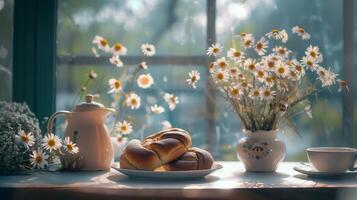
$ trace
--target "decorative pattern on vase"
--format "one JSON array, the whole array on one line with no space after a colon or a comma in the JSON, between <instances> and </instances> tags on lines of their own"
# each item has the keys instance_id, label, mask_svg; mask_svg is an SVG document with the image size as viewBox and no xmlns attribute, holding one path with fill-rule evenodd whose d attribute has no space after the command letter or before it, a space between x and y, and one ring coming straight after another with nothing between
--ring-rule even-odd
<instances>
[{"instance_id":1,"label":"decorative pattern on vase","mask_svg":"<svg viewBox=\"0 0 357 200\"><path fill-rule=\"evenodd\" d=\"M272 151L270 147L268 142L256 140L247 140L243 145L244 152L248 154L249 158L257 159L258 160L265 157Z\"/></svg>"}]
</instances>

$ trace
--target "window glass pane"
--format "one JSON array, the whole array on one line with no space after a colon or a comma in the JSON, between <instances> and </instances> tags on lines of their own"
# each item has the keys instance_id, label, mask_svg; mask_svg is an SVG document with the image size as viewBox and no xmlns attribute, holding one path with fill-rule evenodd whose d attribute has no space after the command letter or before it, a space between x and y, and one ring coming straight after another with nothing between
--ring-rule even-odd
<instances>
[{"instance_id":1,"label":"window glass pane","mask_svg":"<svg viewBox=\"0 0 357 200\"><path fill-rule=\"evenodd\" d=\"M134 119L134 138L140 138L163 128L161 122L167 120L175 127L181 127L190 131L195 146L206 146L206 133L207 121L205 117L206 109L206 69L205 65L206 33L206 1L196 1L180 0L176 1L156 0L113 1L109 0L103 1L61 0L58 5L57 56L61 58L68 56L74 57L74 59L58 59L57 71L56 106L57 110L68 109L72 108L80 90L87 80L87 74L92 70L96 71L98 78L88 84L86 92L100 95L100 101L106 106L111 106L113 101L112 95L108 94L109 89L108 84L109 78L119 78L124 69L115 67L109 63L109 58L101 57L97 59L91 52L93 37L97 34L107 38L111 42L122 42L128 49L128 57L123 56L124 64L128 65L129 73L137 69L137 64L145 60L149 66L148 70L142 70L139 74L150 73L155 81L154 86L148 89L137 88L136 78L131 86L127 85L123 89L128 93L131 89L141 96L141 108L134 111L124 107L119 113L119 120ZM155 44L157 52L153 58L156 64L151 63L150 58L142 56L140 48L141 44L146 42ZM174 111L170 112L168 107L163 98L165 91L179 97L179 103ZM186 83L190 70L198 70L202 76L196 90ZM150 106L154 104L162 105L167 110L159 115L150 114ZM170 56L170 63L164 56ZM124 61L129 57L129 65ZM82 63L76 63L80 58Z\"/></svg>"},{"instance_id":2,"label":"window glass pane","mask_svg":"<svg viewBox=\"0 0 357 200\"><path fill-rule=\"evenodd\" d=\"M13 0L0 0L0 22L1 26L0 31L0 101L4 100L9 101L11 100L12 78L12 47L13 15Z\"/></svg>"},{"instance_id":3,"label":"window glass pane","mask_svg":"<svg viewBox=\"0 0 357 200\"><path fill-rule=\"evenodd\" d=\"M91 0L65 0L59 1L58 36L58 54L61 56L69 55L73 56L84 55L91 55L92 39L97 34L105 37L110 41L118 41L124 43L129 50L128 55L142 55L139 48L141 44L146 42L154 44L157 48L157 55L201 55L205 49L206 22L205 7L205 1L173 0L174 1L156 0L135 0L127 1L107 0L103 1Z\"/></svg>"},{"instance_id":4,"label":"window glass pane","mask_svg":"<svg viewBox=\"0 0 357 200\"><path fill-rule=\"evenodd\" d=\"M319 46L324 56L324 67L332 67L336 73L341 74L343 64L342 60L343 46L343 1L327 0L316 0L312 1L308 0L293 1L277 0L254 0L250 1L229 0L217 1L217 33L218 41L224 45L226 50L232 47L232 36L241 32L253 32L257 39L273 29L286 29L290 37L286 47L298 52L298 59L303 55L305 50L310 44ZM313 120L302 115L295 118L295 122L302 137L301 138L289 130L285 130L285 133L281 134L288 147L287 149L288 153L287 160L297 160L306 159L305 148L312 146L333 146L341 144L342 117L341 102L341 95L334 90L324 90L317 99L311 98L313 109ZM238 121L238 117L225 117L225 113L222 111L219 122L227 124L227 128L222 130L221 134L229 138L233 138L241 129L231 128L229 124L235 125ZM307 41L302 41L295 35L291 34L291 28L296 25L304 27L311 35L311 39ZM237 141L231 140L226 140L233 145ZM230 152L233 155L235 151L233 147ZM357 144L356 139L353 144Z\"/></svg>"}]
</instances>

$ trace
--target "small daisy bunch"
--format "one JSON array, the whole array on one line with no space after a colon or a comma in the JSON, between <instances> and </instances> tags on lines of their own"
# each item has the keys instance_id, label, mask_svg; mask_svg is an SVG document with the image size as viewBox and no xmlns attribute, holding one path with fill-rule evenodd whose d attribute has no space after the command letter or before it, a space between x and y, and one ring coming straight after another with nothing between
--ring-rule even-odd
<instances>
[{"instance_id":1,"label":"small daisy bunch","mask_svg":"<svg viewBox=\"0 0 357 200\"><path fill-rule=\"evenodd\" d=\"M32 165L26 168L44 169L50 164L55 164L63 166L64 157L67 155L74 155L78 153L79 149L76 144L67 137L63 140L56 135L52 133L47 134L42 138L35 138L31 132L26 133L25 131L20 129L15 137L15 140L18 145L25 147L26 151L31 152L29 155L29 163Z\"/></svg>"},{"instance_id":2,"label":"small daisy bunch","mask_svg":"<svg viewBox=\"0 0 357 200\"><path fill-rule=\"evenodd\" d=\"M101 36L95 36L92 42L95 46L91 48L94 56L98 58L102 55L108 55L109 63L112 65L118 70L118 74L114 73L108 75L109 78L107 83L109 88L106 93L110 95L113 99L111 106L118 111L115 116L115 124L111 132L112 134L116 136L119 143L125 142L132 134L135 127L141 130L135 121L139 121L130 116L126 111L130 110L134 112L143 108L145 108L147 115L160 115L167 110L172 111L174 110L179 102L178 96L162 91L156 87L154 77L148 72L149 66L147 62L143 61L137 64L137 66L127 66L121 58L127 54L128 50L122 42L117 42L112 45L110 44L109 40ZM156 55L156 48L153 44L145 43L140 46L140 50L144 60ZM160 99L162 102L161 106L158 101L145 102L149 98L140 95L140 90L147 90L149 89L154 89L159 92ZM195 89L197 81L200 79L198 71L191 73L189 82ZM149 104L146 107L145 103ZM138 87L131 87L135 85ZM79 95L82 97L85 95Z\"/></svg>"},{"instance_id":3,"label":"small daisy bunch","mask_svg":"<svg viewBox=\"0 0 357 200\"><path fill-rule=\"evenodd\" d=\"M319 47L314 45L308 45L302 57L297 57L298 53L286 47L289 37L288 32L283 29L274 29L259 38L250 33L244 33L238 34L239 44L236 44L224 54L222 45L217 43L208 48L207 55L212 57L215 61L209 64L209 70L211 77L218 88L223 92L224 96L230 103L240 118L244 125L245 129L253 131L262 130L273 130L278 128L282 124L279 122L292 122L292 117L299 113L306 113L307 117L312 117L311 107L307 100L309 96L319 92L321 89L328 88L338 85L339 87L338 92L348 88L346 81L339 79L337 74L329 67L323 66L323 55ZM310 35L303 27L295 26L291 30L294 35L303 40L310 40ZM195 72L190 72L190 78L186 81L191 84L199 79L199 76L192 78Z\"/></svg>"}]
</instances>

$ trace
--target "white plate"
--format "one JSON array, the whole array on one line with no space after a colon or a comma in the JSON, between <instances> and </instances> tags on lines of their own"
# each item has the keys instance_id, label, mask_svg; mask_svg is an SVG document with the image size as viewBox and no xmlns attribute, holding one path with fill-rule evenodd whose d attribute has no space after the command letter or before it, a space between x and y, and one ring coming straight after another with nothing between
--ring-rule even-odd
<instances>
[{"instance_id":1,"label":"white plate","mask_svg":"<svg viewBox=\"0 0 357 200\"><path fill-rule=\"evenodd\" d=\"M345 177L349 176L353 176L357 174L357 171L336 172L322 172L318 171L307 163L302 163L298 166L296 166L293 168L294 170L307 175L311 177L328 178Z\"/></svg>"},{"instance_id":2,"label":"white plate","mask_svg":"<svg viewBox=\"0 0 357 200\"><path fill-rule=\"evenodd\" d=\"M214 163L211 168L211 169L202 170L198 170L176 171L150 171L140 170L126 169L122 169L120 168L118 163L112 165L112 168L126 175L131 178L148 178L164 180L176 180L191 179L195 179L202 178L212 173L217 170L222 168L223 166L217 163Z\"/></svg>"}]
</instances>

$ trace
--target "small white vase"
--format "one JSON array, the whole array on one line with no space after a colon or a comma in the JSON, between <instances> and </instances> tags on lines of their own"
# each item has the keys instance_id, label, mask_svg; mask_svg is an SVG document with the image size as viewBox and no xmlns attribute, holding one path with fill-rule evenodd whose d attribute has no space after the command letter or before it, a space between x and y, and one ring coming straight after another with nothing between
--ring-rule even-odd
<instances>
[{"instance_id":1,"label":"small white vase","mask_svg":"<svg viewBox=\"0 0 357 200\"><path fill-rule=\"evenodd\" d=\"M284 159L286 152L286 148L285 143L278 139L277 136L278 130L264 131L258 131L252 132L248 130L243 130L244 137L240 139L237 148L237 156L239 160L243 162L244 165L247 172L274 172L277 168L278 164Z\"/></svg>"}]
</instances>

